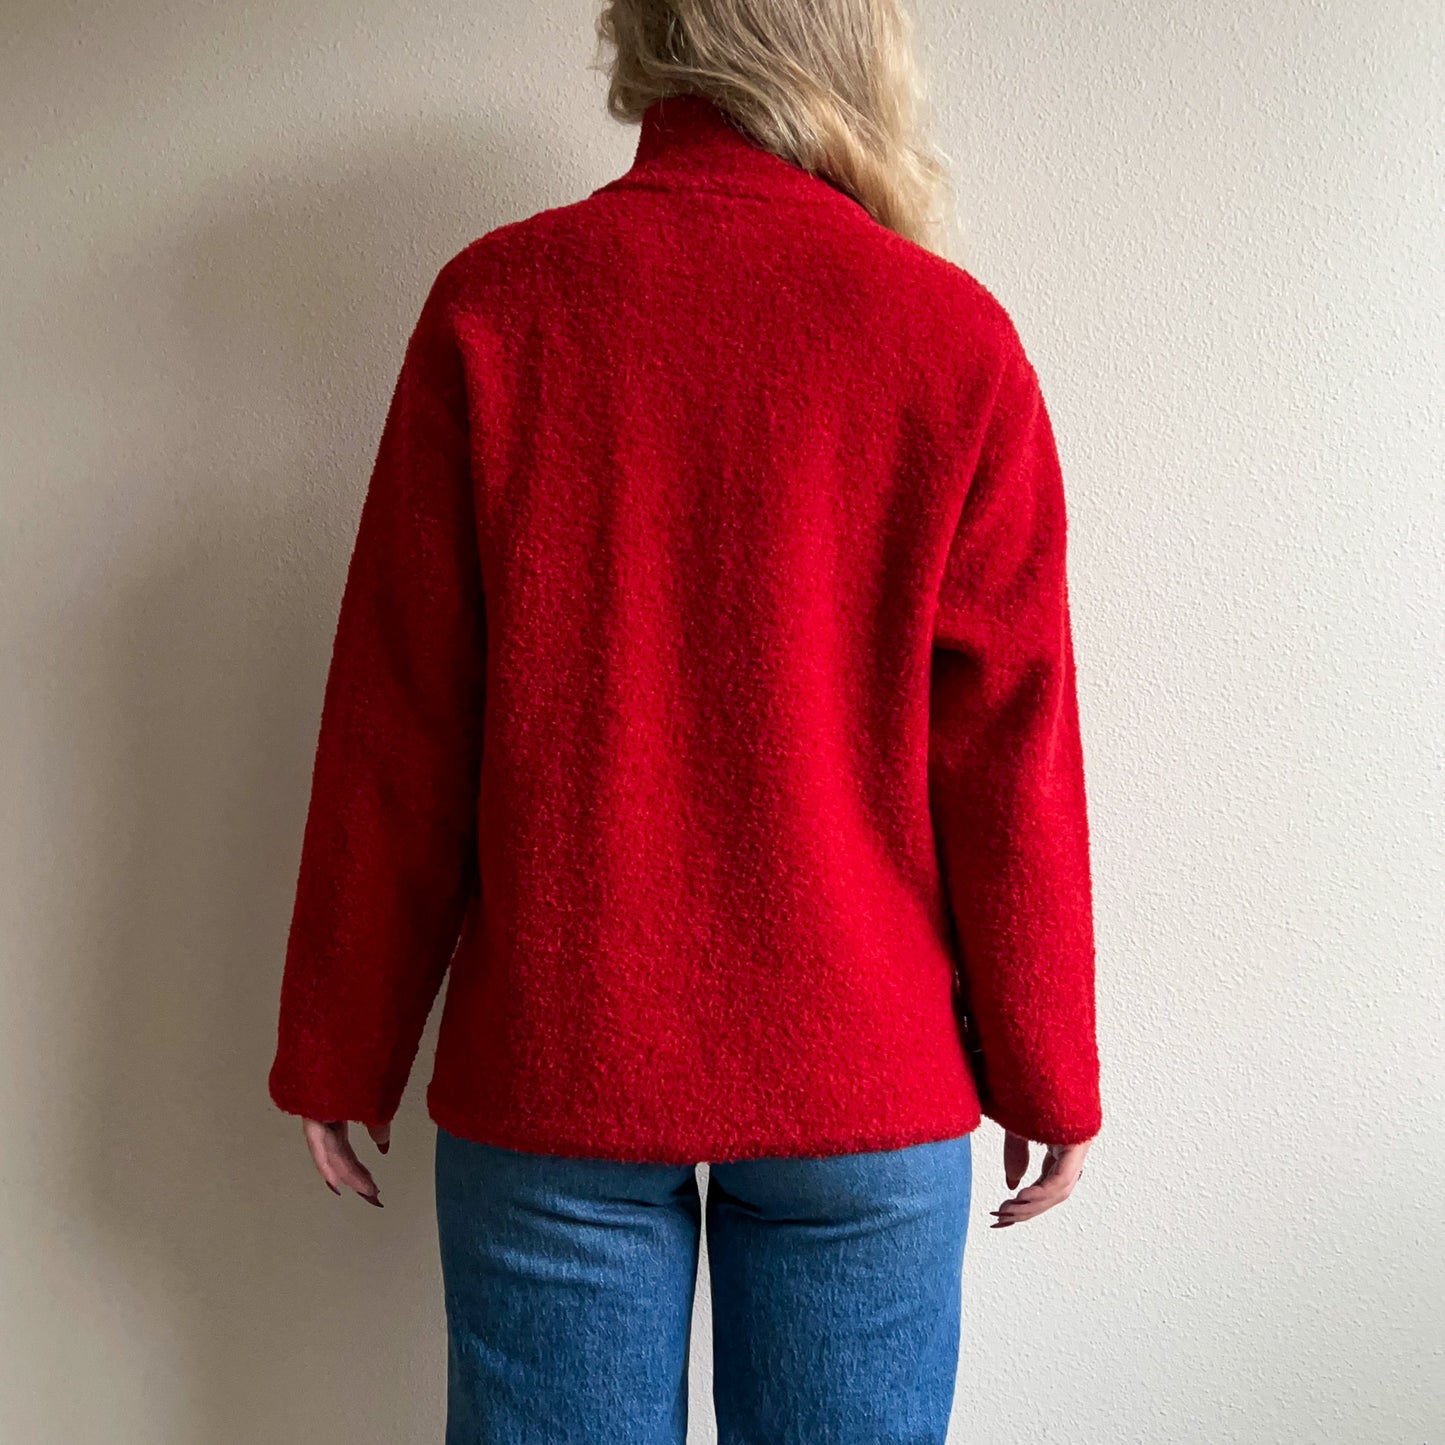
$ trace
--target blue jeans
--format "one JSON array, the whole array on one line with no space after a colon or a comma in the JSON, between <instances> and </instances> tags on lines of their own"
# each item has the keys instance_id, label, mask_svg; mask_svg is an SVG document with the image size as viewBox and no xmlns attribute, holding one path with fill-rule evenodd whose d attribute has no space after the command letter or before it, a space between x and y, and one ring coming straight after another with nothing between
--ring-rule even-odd
<instances>
[{"instance_id":1,"label":"blue jeans","mask_svg":"<svg viewBox=\"0 0 1445 1445\"><path fill-rule=\"evenodd\" d=\"M435 1161L436 1196L449 1348L446 1445L684 1445L687 1431L689 1330L704 1213L713 1316L713 1397L720 1445L943 1445L958 1368L962 1265L971 1189L970 1136L877 1152L712 1163L703 1208L693 1166L537 1155L464 1140L438 1128Z\"/></svg>"}]
</instances>

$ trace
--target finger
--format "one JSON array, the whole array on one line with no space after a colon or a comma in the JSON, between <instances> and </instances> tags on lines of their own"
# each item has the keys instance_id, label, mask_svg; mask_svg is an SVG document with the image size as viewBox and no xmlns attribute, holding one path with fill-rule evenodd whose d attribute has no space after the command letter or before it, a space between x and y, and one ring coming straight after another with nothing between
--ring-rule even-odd
<instances>
[{"instance_id":1,"label":"finger","mask_svg":"<svg viewBox=\"0 0 1445 1445\"><path fill-rule=\"evenodd\" d=\"M996 1218L1015 1222L1034 1217L1067 1199L1072 1190L1072 1184L1051 1183L1047 1186L1031 1186L1003 1204L994 1213Z\"/></svg>"},{"instance_id":2,"label":"finger","mask_svg":"<svg viewBox=\"0 0 1445 1445\"><path fill-rule=\"evenodd\" d=\"M1054 1176L1041 1183L1035 1183L1018 1192L1010 1203L1022 1206L1038 1204L1049 1205L1060 1202L1069 1195L1073 1186L1072 1181L1059 1176Z\"/></svg>"},{"instance_id":3,"label":"finger","mask_svg":"<svg viewBox=\"0 0 1445 1445\"><path fill-rule=\"evenodd\" d=\"M1043 1181L1030 1185L1002 1204L994 1213L995 1217L1016 1220L1033 1217L1037 1214L1062 1202L1071 1194L1077 1175L1072 1177L1057 1171Z\"/></svg>"},{"instance_id":4,"label":"finger","mask_svg":"<svg viewBox=\"0 0 1445 1445\"><path fill-rule=\"evenodd\" d=\"M368 1169L357 1156L350 1142L347 1126L343 1124L330 1133L328 1145L329 1160L339 1183L353 1190L371 1203L380 1207L379 1190L373 1177Z\"/></svg>"},{"instance_id":5,"label":"finger","mask_svg":"<svg viewBox=\"0 0 1445 1445\"><path fill-rule=\"evenodd\" d=\"M1070 1177L1060 1172L1056 1163L1051 1165L1049 1172L1041 1172L1039 1176L1017 1193L1029 1197L1039 1193L1053 1193L1069 1185Z\"/></svg>"},{"instance_id":6,"label":"finger","mask_svg":"<svg viewBox=\"0 0 1445 1445\"><path fill-rule=\"evenodd\" d=\"M990 1227L1009 1227L1015 1224L1022 1223L1034 1218L1039 1211L1020 1210L1013 1212L1001 1212L999 1216Z\"/></svg>"},{"instance_id":7,"label":"finger","mask_svg":"<svg viewBox=\"0 0 1445 1445\"><path fill-rule=\"evenodd\" d=\"M332 1192L339 1195L341 1192L336 1181L327 1141L328 1124L323 1121L303 1119L303 1133L313 1164L327 1186Z\"/></svg>"},{"instance_id":8,"label":"finger","mask_svg":"<svg viewBox=\"0 0 1445 1445\"><path fill-rule=\"evenodd\" d=\"M996 1213L996 1217L1015 1221L1031 1218L1064 1201L1058 1198L1044 1198L1022 1201L1016 1200L1006 1201Z\"/></svg>"},{"instance_id":9,"label":"finger","mask_svg":"<svg viewBox=\"0 0 1445 1445\"><path fill-rule=\"evenodd\" d=\"M389 1122L381 1125L368 1125L367 1129L370 1136L381 1154L385 1155L389 1151L391 1134L391 1126Z\"/></svg>"},{"instance_id":10,"label":"finger","mask_svg":"<svg viewBox=\"0 0 1445 1445\"><path fill-rule=\"evenodd\" d=\"M994 1214L996 1225L1009 1225L1022 1222L1034 1217L1036 1213L1041 1212L1036 1205L1019 1205L1012 1201L1006 1201Z\"/></svg>"},{"instance_id":11,"label":"finger","mask_svg":"<svg viewBox=\"0 0 1445 1445\"><path fill-rule=\"evenodd\" d=\"M1028 1139L1006 1130L1004 1146L1004 1160L1006 1184L1010 1190L1015 1190L1027 1171L1029 1163L1030 1145Z\"/></svg>"}]
</instances>

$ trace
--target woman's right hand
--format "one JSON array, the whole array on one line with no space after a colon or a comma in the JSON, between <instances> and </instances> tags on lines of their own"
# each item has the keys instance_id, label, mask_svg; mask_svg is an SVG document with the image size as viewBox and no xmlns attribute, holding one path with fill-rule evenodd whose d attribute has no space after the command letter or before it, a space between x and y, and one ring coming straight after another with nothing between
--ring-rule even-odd
<instances>
[{"instance_id":1,"label":"woman's right hand","mask_svg":"<svg viewBox=\"0 0 1445 1445\"><path fill-rule=\"evenodd\" d=\"M1072 1145L1046 1145L1040 1174L1034 1182L1003 1203L993 1214L996 1222L990 1228L1004 1228L1034 1217L1068 1198L1083 1169L1084 1160L1090 1147L1090 1141ZM1010 1189L1015 1189L1027 1171L1030 1152L1030 1140L1006 1130L1004 1154L1006 1181Z\"/></svg>"},{"instance_id":2,"label":"woman's right hand","mask_svg":"<svg viewBox=\"0 0 1445 1445\"><path fill-rule=\"evenodd\" d=\"M375 1206L382 1207L378 1187L372 1175L356 1154L349 1140L349 1125L347 1121L326 1121L304 1118L302 1122L304 1137L316 1168L333 1193L340 1195L343 1184ZM390 1141L390 1123L365 1127L382 1155L388 1152Z\"/></svg>"}]
</instances>

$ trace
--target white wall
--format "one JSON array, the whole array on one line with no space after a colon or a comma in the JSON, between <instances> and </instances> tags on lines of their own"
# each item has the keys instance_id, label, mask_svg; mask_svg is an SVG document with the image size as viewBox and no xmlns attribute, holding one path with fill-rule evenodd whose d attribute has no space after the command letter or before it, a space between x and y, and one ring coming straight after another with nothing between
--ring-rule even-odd
<instances>
[{"instance_id":1,"label":"white wall","mask_svg":"<svg viewBox=\"0 0 1445 1445\"><path fill-rule=\"evenodd\" d=\"M1445 238L1444 12L1436 3L932 3L919 16L967 226L955 253L1009 305L1044 380L1072 490L1072 572L1095 837L1107 1126L1073 1201L1029 1227L990 1233L987 1213L1004 1195L996 1129L980 1131L956 1438L969 1441L1421 1444L1445 1440L1440 960ZM0 1440L6 1445L326 1445L439 1439L445 1361L419 1067L375 1211L321 1189L292 1126L264 1098L278 981L329 639L354 523L404 334L436 265L478 233L589 189L627 166L635 138L602 115L588 2L406 6L394 0L83 5L9 0L0 59L0 380L4 826L0 924ZM700 1318L694 1384L705 1416L707 1327Z\"/></svg>"}]
</instances>

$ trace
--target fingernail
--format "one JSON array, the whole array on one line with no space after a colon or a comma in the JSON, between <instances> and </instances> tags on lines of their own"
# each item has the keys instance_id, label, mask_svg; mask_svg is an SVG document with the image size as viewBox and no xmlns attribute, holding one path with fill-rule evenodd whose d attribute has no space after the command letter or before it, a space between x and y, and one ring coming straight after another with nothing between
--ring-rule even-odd
<instances>
[{"instance_id":1,"label":"fingernail","mask_svg":"<svg viewBox=\"0 0 1445 1445\"><path fill-rule=\"evenodd\" d=\"M329 1189L335 1194L339 1195L340 1191L336 1186L329 1181L324 1181Z\"/></svg>"},{"instance_id":2,"label":"fingernail","mask_svg":"<svg viewBox=\"0 0 1445 1445\"><path fill-rule=\"evenodd\" d=\"M379 1208L384 1207L379 1197L380 1196L363 1196L368 1198L370 1202Z\"/></svg>"},{"instance_id":3,"label":"fingernail","mask_svg":"<svg viewBox=\"0 0 1445 1445\"><path fill-rule=\"evenodd\" d=\"M388 1153L390 1145L389 1146L389 1141L379 1145L379 1152L384 1155Z\"/></svg>"}]
</instances>

